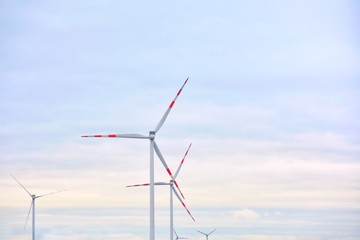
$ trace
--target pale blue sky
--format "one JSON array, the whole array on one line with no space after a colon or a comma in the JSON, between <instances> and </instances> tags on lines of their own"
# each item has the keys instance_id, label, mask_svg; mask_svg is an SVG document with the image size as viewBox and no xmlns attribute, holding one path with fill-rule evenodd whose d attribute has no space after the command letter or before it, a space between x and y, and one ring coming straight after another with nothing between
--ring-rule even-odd
<instances>
[{"instance_id":1,"label":"pale blue sky","mask_svg":"<svg viewBox=\"0 0 360 240\"><path fill-rule=\"evenodd\" d=\"M30 239L30 229L22 231L30 200L8 173L14 174L32 192L39 194L64 189L70 191L38 200L38 237L44 240L67 239L99 239L98 233L105 239L148 239L148 189L125 189L125 185L148 182L148 143L144 141L104 139L81 139L80 135L102 133L146 133L154 128L186 77L190 79L157 137L157 141L173 172L189 143L194 143L179 178L187 205L197 220L194 224L180 205L176 206L175 225L180 235L194 239L204 239L195 230L209 231L218 227L212 239L241 240L267 239L287 240L358 239L360 235L360 168L359 79L360 75L359 22L359 3L355 1L257 1L180 1L176 2L162 1L38 1L34 2L0 1L0 155L0 239ZM156 190L157 224L157 239L168 239L168 190L165 186ZM166 173L157 160L155 180L168 181Z\"/></svg>"}]
</instances>

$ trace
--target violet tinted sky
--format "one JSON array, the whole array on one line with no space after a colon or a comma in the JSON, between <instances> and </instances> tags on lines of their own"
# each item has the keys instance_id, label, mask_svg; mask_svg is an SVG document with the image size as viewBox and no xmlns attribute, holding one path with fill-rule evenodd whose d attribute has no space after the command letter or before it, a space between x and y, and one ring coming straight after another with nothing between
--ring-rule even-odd
<instances>
[{"instance_id":1,"label":"violet tinted sky","mask_svg":"<svg viewBox=\"0 0 360 240\"><path fill-rule=\"evenodd\" d=\"M31 235L20 232L29 201L10 177L10 171L36 194L65 188L71 191L42 201L38 205L43 214L55 214L58 208L68 208L70 213L52 221L64 227L63 235L71 239L94 239L84 226L70 224L84 217L108 238L147 239L147 212L129 213L126 209L142 209L148 206L147 190L123 189L124 185L147 182L148 144L142 141L79 139L82 134L125 132L145 133L155 126L187 75L191 78L157 138L171 168L176 167L189 143L194 144L179 179L187 196L186 202L198 220L196 224L191 223L180 207L178 225L190 238L201 239L193 229L200 228L205 230L217 227L225 229L216 232L218 239L359 239L360 178L359 147L359 78L360 72L359 25L359 4L355 1L209 1L154 2L96 1L39 1L35 2L1 1L0 6L0 148L2 155L0 162L1 211L0 225L5 226L0 233L4 239L26 239ZM157 194L159 237L166 239L167 211L168 189L158 189ZM116 227L127 222L99 208L119 208L118 213L133 220L120 232ZM52 225L47 220L43 225L42 239L60 239L57 232L51 233ZM162 181L168 177L158 162L156 178ZM315 225L327 230L331 225L340 227L329 233L314 230ZM106 217L107 228L93 216ZM245 224L247 231L240 231Z\"/></svg>"}]
</instances>

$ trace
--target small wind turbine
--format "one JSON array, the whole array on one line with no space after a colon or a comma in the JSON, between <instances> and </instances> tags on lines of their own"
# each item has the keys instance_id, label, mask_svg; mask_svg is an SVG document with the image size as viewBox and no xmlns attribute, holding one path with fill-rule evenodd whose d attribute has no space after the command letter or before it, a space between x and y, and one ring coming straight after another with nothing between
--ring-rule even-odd
<instances>
[{"instance_id":1,"label":"small wind turbine","mask_svg":"<svg viewBox=\"0 0 360 240\"><path fill-rule=\"evenodd\" d=\"M214 229L214 230L207 234L203 232L197 230L198 232L206 236L206 240L208 240L209 235L213 233L216 229Z\"/></svg>"},{"instance_id":2,"label":"small wind turbine","mask_svg":"<svg viewBox=\"0 0 360 240\"><path fill-rule=\"evenodd\" d=\"M179 237L176 232L174 228L174 232L176 236L175 240L182 239L189 239L187 238Z\"/></svg>"},{"instance_id":3,"label":"small wind turbine","mask_svg":"<svg viewBox=\"0 0 360 240\"><path fill-rule=\"evenodd\" d=\"M53 192L37 196L33 194L32 194L17 180L14 176L10 174L14 179L15 181L19 183L22 188L27 192L32 199L32 200L28 213L24 227L24 231L30 214L31 208L32 210L32 240L35 240L35 201L36 199L41 197L58 193L65 191L67 190L56 191L58 192Z\"/></svg>"},{"instance_id":4,"label":"small wind turbine","mask_svg":"<svg viewBox=\"0 0 360 240\"><path fill-rule=\"evenodd\" d=\"M155 142L156 133L160 130L164 123L168 115L175 103L183 88L187 82L189 78L187 78L184 83L167 109L157 125L154 130L149 131L149 135L135 134L108 134L86 135L81 137L93 137L98 138L102 137L109 138L129 138L142 139L146 139L150 140L150 171L149 176L150 174L150 181L149 179L150 185L150 229L149 236L150 240L155 240L155 215L154 211L155 207L154 200L154 148L158 156L162 154L161 153L158 147Z\"/></svg>"},{"instance_id":5,"label":"small wind turbine","mask_svg":"<svg viewBox=\"0 0 360 240\"><path fill-rule=\"evenodd\" d=\"M190 144L180 163L176 172L174 176L173 176L164 159L162 155L159 155L162 157L160 158L168 172L169 176L170 174L171 180L168 182L155 182L154 185L169 185L170 187L170 240L173 240L173 231L175 232L173 225L173 192L186 210L190 217L195 221L195 220L188 209L178 193L174 187L174 183L178 188L178 186L175 179L177 177L186 157L192 144ZM148 183L144 183L146 184L142 184L130 185L126 187L132 187L147 186L151 185Z\"/></svg>"}]
</instances>

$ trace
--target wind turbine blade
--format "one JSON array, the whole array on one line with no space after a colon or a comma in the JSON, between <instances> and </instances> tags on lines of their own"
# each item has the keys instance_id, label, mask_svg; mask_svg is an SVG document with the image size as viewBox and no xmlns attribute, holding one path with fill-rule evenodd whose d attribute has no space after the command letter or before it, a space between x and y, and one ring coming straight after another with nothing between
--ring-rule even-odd
<instances>
[{"instance_id":1,"label":"wind turbine blade","mask_svg":"<svg viewBox=\"0 0 360 240\"><path fill-rule=\"evenodd\" d=\"M212 234L216 229L215 229L208 234L208 235Z\"/></svg>"},{"instance_id":2,"label":"wind turbine blade","mask_svg":"<svg viewBox=\"0 0 360 240\"><path fill-rule=\"evenodd\" d=\"M154 147L155 151L163 165L168 173L172 180L175 180L171 172L171 171L168 166L158 146L154 140Z\"/></svg>"},{"instance_id":3,"label":"wind turbine blade","mask_svg":"<svg viewBox=\"0 0 360 240\"><path fill-rule=\"evenodd\" d=\"M31 210L33 206L33 201L35 200L32 200L31 203L27 216L26 221L24 227L23 231L24 230L25 230L27 223Z\"/></svg>"},{"instance_id":4,"label":"wind turbine blade","mask_svg":"<svg viewBox=\"0 0 360 240\"><path fill-rule=\"evenodd\" d=\"M195 230L198 232L204 235L208 235L207 234L198 230Z\"/></svg>"},{"instance_id":5,"label":"wind turbine blade","mask_svg":"<svg viewBox=\"0 0 360 240\"><path fill-rule=\"evenodd\" d=\"M187 78L182 86L171 103L170 104L168 108L158 124L155 129L155 132L158 132L164 123L170 111L175 103L183 88L187 82L189 78Z\"/></svg>"},{"instance_id":6,"label":"wind turbine blade","mask_svg":"<svg viewBox=\"0 0 360 240\"><path fill-rule=\"evenodd\" d=\"M66 191L68 190L60 190L62 191L58 191L45 194L37 196L34 198L39 198L45 196L55 194Z\"/></svg>"},{"instance_id":7,"label":"wind turbine blade","mask_svg":"<svg viewBox=\"0 0 360 240\"><path fill-rule=\"evenodd\" d=\"M130 138L145 139L149 139L149 136L147 136L139 134L97 134L95 135L86 135L80 136L84 138L87 137L104 138Z\"/></svg>"},{"instance_id":8,"label":"wind turbine blade","mask_svg":"<svg viewBox=\"0 0 360 240\"><path fill-rule=\"evenodd\" d=\"M178 184L177 181L173 181L173 183L174 183L176 187L179 191L183 199L185 199L185 198L181 190L180 189Z\"/></svg>"},{"instance_id":9,"label":"wind turbine blade","mask_svg":"<svg viewBox=\"0 0 360 240\"><path fill-rule=\"evenodd\" d=\"M178 236L174 228L174 232L176 236L175 240L180 239L187 239L189 238L180 237Z\"/></svg>"},{"instance_id":10,"label":"wind turbine blade","mask_svg":"<svg viewBox=\"0 0 360 240\"><path fill-rule=\"evenodd\" d=\"M28 193L31 198L32 196L32 195L19 181L11 174L10 174L14 179L15 181L19 183L22 188Z\"/></svg>"},{"instance_id":11,"label":"wind turbine blade","mask_svg":"<svg viewBox=\"0 0 360 240\"><path fill-rule=\"evenodd\" d=\"M193 143L191 143L188 148L179 166L174 176L174 179L176 179L177 175L178 175L181 168L188 153L190 148L191 148L192 144Z\"/></svg>"},{"instance_id":12,"label":"wind turbine blade","mask_svg":"<svg viewBox=\"0 0 360 240\"><path fill-rule=\"evenodd\" d=\"M144 184L141 184L129 185L125 187L135 187L146 186L150 186L150 184L148 183Z\"/></svg>"},{"instance_id":13,"label":"wind turbine blade","mask_svg":"<svg viewBox=\"0 0 360 240\"><path fill-rule=\"evenodd\" d=\"M135 187L146 186L150 186L150 184L148 183L144 183L146 184L138 184L125 186L128 187ZM169 183L163 182L155 182L154 185L169 185Z\"/></svg>"},{"instance_id":14,"label":"wind turbine blade","mask_svg":"<svg viewBox=\"0 0 360 240\"><path fill-rule=\"evenodd\" d=\"M174 228L173 230L176 236L176 239L178 239L178 236Z\"/></svg>"},{"instance_id":15,"label":"wind turbine blade","mask_svg":"<svg viewBox=\"0 0 360 240\"><path fill-rule=\"evenodd\" d=\"M185 198L176 181L175 180L174 176L173 176L171 171L166 162L158 146L154 140L154 147L155 151L162 163L169 175L173 181L175 185L179 191L181 195L183 198L184 200Z\"/></svg>"},{"instance_id":16,"label":"wind turbine blade","mask_svg":"<svg viewBox=\"0 0 360 240\"><path fill-rule=\"evenodd\" d=\"M181 198L174 187L172 187L173 189L173 191L178 199L186 210L187 212L194 222L195 222L195 219L194 218L188 209L185 204L182 200Z\"/></svg>"}]
</instances>

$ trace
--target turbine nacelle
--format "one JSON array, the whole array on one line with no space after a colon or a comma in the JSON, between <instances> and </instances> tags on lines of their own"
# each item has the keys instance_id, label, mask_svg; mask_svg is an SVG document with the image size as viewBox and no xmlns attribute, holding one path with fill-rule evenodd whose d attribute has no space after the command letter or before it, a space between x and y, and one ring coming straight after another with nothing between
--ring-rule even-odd
<instances>
[{"instance_id":1,"label":"turbine nacelle","mask_svg":"<svg viewBox=\"0 0 360 240\"><path fill-rule=\"evenodd\" d=\"M150 140L154 140L155 138L156 132L154 131L150 131L149 134L149 138Z\"/></svg>"}]
</instances>

